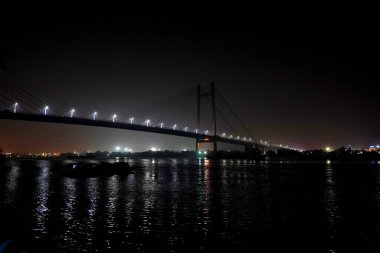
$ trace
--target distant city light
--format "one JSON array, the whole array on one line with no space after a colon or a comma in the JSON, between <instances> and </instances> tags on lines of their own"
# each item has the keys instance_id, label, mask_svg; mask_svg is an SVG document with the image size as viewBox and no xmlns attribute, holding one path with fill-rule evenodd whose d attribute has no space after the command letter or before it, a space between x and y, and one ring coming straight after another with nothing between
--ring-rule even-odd
<instances>
[{"instance_id":1,"label":"distant city light","mask_svg":"<svg viewBox=\"0 0 380 253\"><path fill-rule=\"evenodd\" d=\"M198 134L198 129L195 129L195 133Z\"/></svg>"},{"instance_id":2,"label":"distant city light","mask_svg":"<svg viewBox=\"0 0 380 253\"><path fill-rule=\"evenodd\" d=\"M94 112L93 115L93 120L96 120L97 112Z\"/></svg>"},{"instance_id":3,"label":"distant city light","mask_svg":"<svg viewBox=\"0 0 380 253\"><path fill-rule=\"evenodd\" d=\"M160 128L163 128L164 123L162 121L160 124Z\"/></svg>"},{"instance_id":4,"label":"distant city light","mask_svg":"<svg viewBox=\"0 0 380 253\"><path fill-rule=\"evenodd\" d=\"M126 146L124 149L125 153L126 152L129 150Z\"/></svg>"},{"instance_id":5,"label":"distant city light","mask_svg":"<svg viewBox=\"0 0 380 253\"><path fill-rule=\"evenodd\" d=\"M129 118L130 123L133 124L134 118L135 117L130 117L132 118Z\"/></svg>"},{"instance_id":6,"label":"distant city light","mask_svg":"<svg viewBox=\"0 0 380 253\"><path fill-rule=\"evenodd\" d=\"M174 124L173 126L173 130L176 130L177 124Z\"/></svg>"},{"instance_id":7,"label":"distant city light","mask_svg":"<svg viewBox=\"0 0 380 253\"><path fill-rule=\"evenodd\" d=\"M18 104L17 101L14 105L14 113L18 112L17 111L17 108Z\"/></svg>"},{"instance_id":8,"label":"distant city light","mask_svg":"<svg viewBox=\"0 0 380 253\"><path fill-rule=\"evenodd\" d=\"M44 111L44 115L47 115L47 110L50 108L47 106L45 106Z\"/></svg>"},{"instance_id":9,"label":"distant city light","mask_svg":"<svg viewBox=\"0 0 380 253\"><path fill-rule=\"evenodd\" d=\"M199 152L197 153L201 155L202 153L202 151L197 151Z\"/></svg>"},{"instance_id":10,"label":"distant city light","mask_svg":"<svg viewBox=\"0 0 380 253\"><path fill-rule=\"evenodd\" d=\"M116 117L117 119L117 115L115 113L112 117L112 120L114 124Z\"/></svg>"},{"instance_id":11,"label":"distant city light","mask_svg":"<svg viewBox=\"0 0 380 253\"><path fill-rule=\"evenodd\" d=\"M120 151L121 147L120 149L120 146L116 146L115 149L116 151Z\"/></svg>"},{"instance_id":12,"label":"distant city light","mask_svg":"<svg viewBox=\"0 0 380 253\"><path fill-rule=\"evenodd\" d=\"M331 148L330 147L326 147L325 150L326 152L330 152L331 150Z\"/></svg>"},{"instance_id":13,"label":"distant city light","mask_svg":"<svg viewBox=\"0 0 380 253\"><path fill-rule=\"evenodd\" d=\"M156 152L157 150L157 148L153 147L152 146L151 151Z\"/></svg>"},{"instance_id":14,"label":"distant city light","mask_svg":"<svg viewBox=\"0 0 380 253\"><path fill-rule=\"evenodd\" d=\"M223 133L222 136L225 137L226 135L226 133Z\"/></svg>"},{"instance_id":15,"label":"distant city light","mask_svg":"<svg viewBox=\"0 0 380 253\"><path fill-rule=\"evenodd\" d=\"M329 160L326 161L327 164L331 164L331 161Z\"/></svg>"},{"instance_id":16,"label":"distant city light","mask_svg":"<svg viewBox=\"0 0 380 253\"><path fill-rule=\"evenodd\" d=\"M184 130L186 133L188 131L188 127L185 127Z\"/></svg>"},{"instance_id":17,"label":"distant city light","mask_svg":"<svg viewBox=\"0 0 380 253\"><path fill-rule=\"evenodd\" d=\"M149 127L150 120L149 119L145 121L147 127Z\"/></svg>"},{"instance_id":18,"label":"distant city light","mask_svg":"<svg viewBox=\"0 0 380 253\"><path fill-rule=\"evenodd\" d=\"M76 109L72 109L70 112L70 117L73 117L75 110Z\"/></svg>"},{"instance_id":19,"label":"distant city light","mask_svg":"<svg viewBox=\"0 0 380 253\"><path fill-rule=\"evenodd\" d=\"M203 133L206 135L210 134L209 133L209 131L207 130Z\"/></svg>"},{"instance_id":20,"label":"distant city light","mask_svg":"<svg viewBox=\"0 0 380 253\"><path fill-rule=\"evenodd\" d=\"M205 151L202 153L206 155L207 153L207 151Z\"/></svg>"}]
</instances>

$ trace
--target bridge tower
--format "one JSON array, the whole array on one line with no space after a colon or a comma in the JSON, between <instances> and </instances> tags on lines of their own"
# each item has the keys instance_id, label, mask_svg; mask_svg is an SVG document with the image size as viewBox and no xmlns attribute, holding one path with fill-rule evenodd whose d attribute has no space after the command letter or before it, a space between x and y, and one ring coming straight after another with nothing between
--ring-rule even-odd
<instances>
[{"instance_id":1,"label":"bridge tower","mask_svg":"<svg viewBox=\"0 0 380 253\"><path fill-rule=\"evenodd\" d=\"M198 152L200 148L200 143L206 143L213 142L213 148L214 152L217 152L217 132L216 117L215 96L215 85L213 81L210 85L210 91L202 92L201 87L201 85L197 85L197 128L200 129L201 111L201 98L204 98L211 97L211 102L213 122L214 131L213 132L213 138L208 139L201 139L197 138L196 141L196 152Z\"/></svg>"}]
</instances>

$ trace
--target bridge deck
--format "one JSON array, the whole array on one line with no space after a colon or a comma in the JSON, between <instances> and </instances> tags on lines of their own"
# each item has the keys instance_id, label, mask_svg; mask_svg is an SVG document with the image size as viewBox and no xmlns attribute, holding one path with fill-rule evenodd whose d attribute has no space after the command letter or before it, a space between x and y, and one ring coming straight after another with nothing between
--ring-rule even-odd
<instances>
[{"instance_id":1,"label":"bridge deck","mask_svg":"<svg viewBox=\"0 0 380 253\"><path fill-rule=\"evenodd\" d=\"M183 131L144 125L108 121L100 120L87 119L72 117L67 117L48 115L42 115L23 113L13 113L9 111L2 111L0 114L0 119L18 120L39 122L56 123L78 125L112 128L117 129L131 130L155 133L177 136L190 138L197 139L202 139L206 140L210 142L217 140L217 142L233 144L247 146L254 145L252 146L263 147L265 146L258 143L226 138L219 136L214 136L202 134L198 134L193 132L187 132Z\"/></svg>"}]
</instances>

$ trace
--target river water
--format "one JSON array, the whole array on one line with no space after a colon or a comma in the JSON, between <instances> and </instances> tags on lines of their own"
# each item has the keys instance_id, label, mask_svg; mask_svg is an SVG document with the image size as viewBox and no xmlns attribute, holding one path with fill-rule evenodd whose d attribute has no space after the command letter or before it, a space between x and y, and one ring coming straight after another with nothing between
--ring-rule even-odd
<instances>
[{"instance_id":1,"label":"river water","mask_svg":"<svg viewBox=\"0 0 380 253\"><path fill-rule=\"evenodd\" d=\"M354 163L268 162L248 160L157 159L126 159L131 164L143 165L127 175L98 178L66 178L59 173L59 162L41 160L31 161L7 161L0 169L0 202L3 206L0 225L4 240L8 234L15 243L32 252L215 252L248 252L349 252L380 252L380 162Z\"/></svg>"}]
</instances>

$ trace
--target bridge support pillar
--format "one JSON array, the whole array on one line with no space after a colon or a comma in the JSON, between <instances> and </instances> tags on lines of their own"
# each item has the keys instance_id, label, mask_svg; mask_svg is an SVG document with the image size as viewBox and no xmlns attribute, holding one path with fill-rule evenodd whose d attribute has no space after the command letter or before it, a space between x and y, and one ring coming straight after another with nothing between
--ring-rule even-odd
<instances>
[{"instance_id":1,"label":"bridge support pillar","mask_svg":"<svg viewBox=\"0 0 380 253\"><path fill-rule=\"evenodd\" d=\"M213 151L216 153L218 151L217 146L217 124L216 115L215 94L215 84L212 82L210 85L210 90L208 91L202 91L200 85L197 86L197 129L200 129L200 125L201 117L200 118L201 110L201 98L204 97L211 97L211 106L212 112L213 128L213 140L202 141L198 139L196 141L196 151L198 152L200 148L199 143L204 142L213 142Z\"/></svg>"},{"instance_id":2,"label":"bridge support pillar","mask_svg":"<svg viewBox=\"0 0 380 253\"><path fill-rule=\"evenodd\" d=\"M200 143L198 139L196 139L196 148L195 149L197 154L199 152L200 148Z\"/></svg>"}]
</instances>

